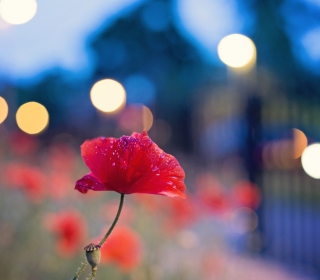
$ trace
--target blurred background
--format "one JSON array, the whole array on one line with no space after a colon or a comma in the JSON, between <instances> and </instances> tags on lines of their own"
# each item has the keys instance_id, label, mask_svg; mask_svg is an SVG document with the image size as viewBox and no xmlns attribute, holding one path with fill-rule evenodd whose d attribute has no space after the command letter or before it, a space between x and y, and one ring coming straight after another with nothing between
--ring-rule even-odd
<instances>
[{"instance_id":1,"label":"blurred background","mask_svg":"<svg viewBox=\"0 0 320 280\"><path fill-rule=\"evenodd\" d=\"M99 136L118 137L147 129L150 137L163 149L177 158L186 172L187 201L151 195L127 195L120 222L105 247L97 279L153 280L170 279L245 279L298 279L320 279L320 185L320 91L320 0L247 1L235 0L124 0L68 1L0 0L0 271L3 279L71 279L84 258L83 247L100 236L111 223L118 207L119 196L115 193L89 193L84 195L74 191L75 181L89 171L80 157L80 146L85 140Z\"/></svg>"}]
</instances>

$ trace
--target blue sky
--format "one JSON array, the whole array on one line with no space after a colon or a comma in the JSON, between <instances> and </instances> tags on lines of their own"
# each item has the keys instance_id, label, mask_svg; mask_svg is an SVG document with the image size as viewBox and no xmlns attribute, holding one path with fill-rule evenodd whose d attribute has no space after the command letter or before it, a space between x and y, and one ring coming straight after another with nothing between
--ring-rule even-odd
<instances>
[{"instance_id":1,"label":"blue sky","mask_svg":"<svg viewBox=\"0 0 320 280\"><path fill-rule=\"evenodd\" d=\"M37 13L33 19L26 24L18 25L8 25L1 21L0 26L0 75L13 79L32 77L47 69L54 67L60 67L75 71L80 71L88 66L88 57L85 51L85 41L88 35L95 31L106 19L111 17L128 6L141 1L135 0L101 0L89 1L69 0L59 2L52 0L39 0Z\"/></svg>"}]
</instances>

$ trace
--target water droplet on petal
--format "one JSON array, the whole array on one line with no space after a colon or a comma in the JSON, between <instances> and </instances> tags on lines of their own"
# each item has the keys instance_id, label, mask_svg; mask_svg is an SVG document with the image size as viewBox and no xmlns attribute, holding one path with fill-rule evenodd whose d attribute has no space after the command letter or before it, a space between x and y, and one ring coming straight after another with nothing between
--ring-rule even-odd
<instances>
[{"instance_id":1,"label":"water droplet on petal","mask_svg":"<svg viewBox=\"0 0 320 280\"><path fill-rule=\"evenodd\" d=\"M156 166L152 168L152 171L158 171L160 169Z\"/></svg>"}]
</instances>

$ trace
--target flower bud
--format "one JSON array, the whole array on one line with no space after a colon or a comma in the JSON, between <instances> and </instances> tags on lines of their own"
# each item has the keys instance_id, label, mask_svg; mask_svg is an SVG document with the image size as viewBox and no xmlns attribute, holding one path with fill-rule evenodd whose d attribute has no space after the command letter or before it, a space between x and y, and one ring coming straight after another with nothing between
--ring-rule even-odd
<instances>
[{"instance_id":1,"label":"flower bud","mask_svg":"<svg viewBox=\"0 0 320 280\"><path fill-rule=\"evenodd\" d=\"M101 256L101 249L100 251L101 246L92 243L90 244L83 249L86 251L86 257L88 262L91 266L93 271L97 270L97 267L100 262Z\"/></svg>"}]
</instances>

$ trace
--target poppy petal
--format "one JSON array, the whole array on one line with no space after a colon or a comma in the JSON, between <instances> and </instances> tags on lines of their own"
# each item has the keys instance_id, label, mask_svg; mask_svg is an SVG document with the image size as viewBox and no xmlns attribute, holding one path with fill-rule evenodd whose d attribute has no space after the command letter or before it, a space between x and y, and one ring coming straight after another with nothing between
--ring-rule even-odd
<instances>
[{"instance_id":1,"label":"poppy petal","mask_svg":"<svg viewBox=\"0 0 320 280\"><path fill-rule=\"evenodd\" d=\"M133 183L131 189L131 193L135 192L138 193L148 193L166 195L172 197L178 196L182 198L186 198L184 192L186 188L184 182L185 174L178 162L176 158L169 154L167 154L161 149L148 137L146 133L140 134L135 133L135 137L139 140L139 144L144 164L149 167L147 172L140 179Z\"/></svg>"},{"instance_id":2,"label":"poppy petal","mask_svg":"<svg viewBox=\"0 0 320 280\"><path fill-rule=\"evenodd\" d=\"M111 138L100 137L95 139L85 141L81 146L81 154L84 161L96 178L101 182L106 183L110 175L112 166L115 166L115 156L113 149L117 139Z\"/></svg>"},{"instance_id":3,"label":"poppy petal","mask_svg":"<svg viewBox=\"0 0 320 280\"><path fill-rule=\"evenodd\" d=\"M104 191L109 190L108 188L90 173L81 178L76 183L75 189L76 189L80 192L85 194L86 193L87 193L89 189L96 191Z\"/></svg>"}]
</instances>

